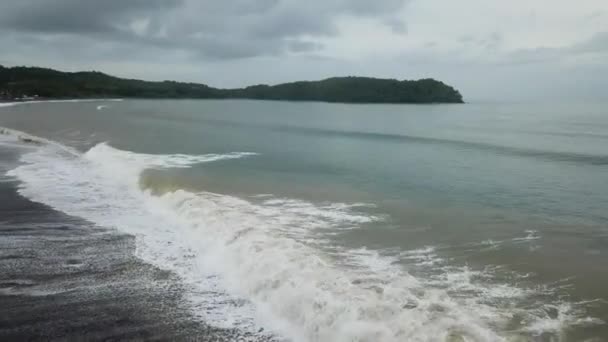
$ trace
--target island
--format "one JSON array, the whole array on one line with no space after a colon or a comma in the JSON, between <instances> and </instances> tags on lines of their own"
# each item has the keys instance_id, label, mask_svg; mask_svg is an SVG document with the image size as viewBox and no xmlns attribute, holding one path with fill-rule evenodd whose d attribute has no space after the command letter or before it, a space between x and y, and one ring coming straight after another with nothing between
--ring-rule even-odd
<instances>
[{"instance_id":1,"label":"island","mask_svg":"<svg viewBox=\"0 0 608 342\"><path fill-rule=\"evenodd\" d=\"M9 101L24 99L109 98L113 97L130 98L205 99L245 99L358 103L464 103L463 98L459 91L444 83L433 79L407 80L384 79L365 77L333 77L318 81L302 81L272 85L254 85L243 88L229 89L214 88L204 84L169 81L156 82L114 77L98 71L74 72L65 72L41 67L5 67L0 65L0 100Z\"/></svg>"}]
</instances>

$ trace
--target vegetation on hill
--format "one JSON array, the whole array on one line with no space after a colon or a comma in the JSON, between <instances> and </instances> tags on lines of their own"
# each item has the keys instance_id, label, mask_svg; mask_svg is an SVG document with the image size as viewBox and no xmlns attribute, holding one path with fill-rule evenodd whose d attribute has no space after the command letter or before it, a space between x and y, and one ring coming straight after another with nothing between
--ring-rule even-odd
<instances>
[{"instance_id":1,"label":"vegetation on hill","mask_svg":"<svg viewBox=\"0 0 608 342\"><path fill-rule=\"evenodd\" d=\"M463 103L462 95L454 88L434 79L424 79L415 81L358 77L336 77L318 81L304 81L280 84L272 86L266 85L258 85L236 89L218 89L203 84L168 81L154 82L114 77L100 72L63 72L51 69L32 67L17 67L7 68L0 65L0 99L11 99L36 95L43 98L90 98L113 97L136 98L174 98L219 99L233 98L302 101L316 101L358 103Z\"/></svg>"}]
</instances>

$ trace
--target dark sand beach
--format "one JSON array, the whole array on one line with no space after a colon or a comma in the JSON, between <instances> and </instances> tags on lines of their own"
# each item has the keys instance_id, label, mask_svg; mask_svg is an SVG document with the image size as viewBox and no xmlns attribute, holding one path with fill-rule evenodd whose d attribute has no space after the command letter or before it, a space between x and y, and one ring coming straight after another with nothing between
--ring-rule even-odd
<instances>
[{"instance_id":1,"label":"dark sand beach","mask_svg":"<svg viewBox=\"0 0 608 342\"><path fill-rule=\"evenodd\" d=\"M16 163L20 151L0 145L0 341L178 340L217 341L251 340L237 331L211 328L193 318L187 310L178 279L175 275L142 262L134 256L135 246L134 237L96 226L82 219L71 217L42 204L32 202L18 194L18 182L5 176L6 170Z\"/></svg>"}]
</instances>

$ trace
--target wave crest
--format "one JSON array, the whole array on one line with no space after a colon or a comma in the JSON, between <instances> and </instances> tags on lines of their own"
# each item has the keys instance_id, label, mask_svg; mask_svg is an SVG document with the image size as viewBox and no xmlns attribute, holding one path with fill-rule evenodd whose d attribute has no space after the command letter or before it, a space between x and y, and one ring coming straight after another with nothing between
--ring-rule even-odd
<instances>
[{"instance_id":1,"label":"wave crest","mask_svg":"<svg viewBox=\"0 0 608 342\"><path fill-rule=\"evenodd\" d=\"M257 155L257 153L249 152L232 152L224 154L204 154L200 155L182 154L151 154L139 153L117 149L104 142L96 145L86 152L84 157L96 163L113 167L124 167L132 169L136 172L140 172L144 169L149 168L185 168L190 167L196 164L225 160L235 159Z\"/></svg>"}]
</instances>

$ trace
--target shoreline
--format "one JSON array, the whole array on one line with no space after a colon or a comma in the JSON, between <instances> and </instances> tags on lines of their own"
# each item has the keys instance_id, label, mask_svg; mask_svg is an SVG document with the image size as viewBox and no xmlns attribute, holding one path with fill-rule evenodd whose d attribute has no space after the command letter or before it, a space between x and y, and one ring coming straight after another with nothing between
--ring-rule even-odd
<instances>
[{"instance_id":1,"label":"shoreline","mask_svg":"<svg viewBox=\"0 0 608 342\"><path fill-rule=\"evenodd\" d=\"M92 98L87 98L85 99L45 99L35 100L17 101L19 100L8 101L0 100L0 107L9 107L24 104L49 103L64 103L85 102L99 102L97 101L106 102L119 102L125 100L121 98L98 98L100 99Z\"/></svg>"},{"instance_id":2,"label":"shoreline","mask_svg":"<svg viewBox=\"0 0 608 342\"><path fill-rule=\"evenodd\" d=\"M4 174L18 163L20 149L0 144L0 299L3 304L0 308L0 340L52 341L75 340L210 340L217 341L252 340L252 337L237 330L211 327L193 316L184 297L184 290L177 275L143 262L135 256L136 244L134 237L114 230L96 226L88 221L59 212L45 205L31 201L18 194L18 182Z\"/></svg>"},{"instance_id":3,"label":"shoreline","mask_svg":"<svg viewBox=\"0 0 608 342\"><path fill-rule=\"evenodd\" d=\"M362 333L386 331L379 340L401 340L402 333L423 339L449 329L457 340L481 333L488 340L507 338L560 338L587 339L605 335L606 309L599 301L606 297L600 265L606 258L601 247L601 213L595 213L586 200L602 194L600 169L585 160L569 160L570 167L585 171L593 185L586 196L572 196L581 204L565 206L550 201L561 196L550 185L540 197L530 196L523 189L492 195L502 180L492 167L480 174L422 173L417 166L410 170L411 160L431 151L428 161L443 168L457 165L479 151L461 144L410 144L412 140L367 139L369 120L351 126L344 113L312 113L311 118L338 123L332 133L347 127L347 142L342 134L320 135L317 120L307 124L291 119L271 105L260 106L264 120L287 127L296 123L304 131L280 129L280 142L293 137L298 149L289 154L272 140L275 136L247 125L256 108L245 103L232 107L203 101L162 105L156 102L108 103L108 115L96 115L95 108L103 102L14 107L0 112L4 125L57 141L57 146L39 149L32 143L22 165L8 174L20 180L21 194L64 212L137 237L137 257L175 277L177 291L185 292L187 313L208 324L247 331L255 335L275 333L296 339L340 339L328 317L341 317L340 331L360 322L369 329ZM533 155L506 156L499 150L483 149L488 166L508 160L521 165L513 171L543 170L551 181L578 179L562 158L541 160ZM243 149L272 157L252 161L184 168L208 153L222 154ZM470 192L450 192L454 184L467 185L486 175L477 191L488 200L488 205L469 205ZM136 288L126 278L152 280L167 292L173 285L118 268L114 287ZM391 195L427 186L430 175L439 188L413 199ZM305 243L335 243L338 253L329 263L317 264L328 255L323 249ZM353 192L360 180L368 181L382 198ZM239 126L208 124L230 112L239 117ZM33 277L17 276L10 279L25 290L39 285ZM80 269L79 258L55 257L57 266ZM421 123L420 136L434 138L436 120ZM399 127L401 111L397 107L381 116L394 120L392 126ZM585 234L563 238L558 232L575 232L590 220ZM446 327L424 318L433 313L440 319L455 319ZM160 196L142 195L141 189L168 189ZM140 176L149 165L161 165L164 170ZM21 132L7 132L16 150L23 143L15 138ZM596 215L570 221L574 210ZM275 258L285 259L279 274L265 272L276 268ZM317 189L310 180L323 184L323 195L305 193ZM382 159L369 159L360 153L381 151ZM311 306L319 298L326 298L330 306L322 308ZM107 253L94 252L106 242L96 240L94 251L82 251L104 257ZM367 174L370 162L388 168ZM569 261L558 268L549 263L558 257ZM327 155L317 152L324 142L331 142ZM408 321L430 328L413 332ZM389 228L377 238L370 235L375 228ZM368 288L361 278L381 279ZM409 108L416 121L427 114ZM445 192L455 204L442 207ZM235 143L234 133L253 138ZM541 151L552 152L555 146L536 145ZM299 179L275 177L286 171ZM343 312L361 312L356 321ZM390 313L377 321L378 308ZM488 115L484 110L475 114L480 122ZM211 112L199 120L191 120L199 112ZM409 184L400 176L405 172L414 178ZM335 160L335 152L353 156ZM111 245L122 244L129 239L114 239ZM408 136L410 128L393 132ZM392 297L377 297L387 289ZM30 215L28 223L36 222L38 215ZM285 311L296 314L283 321ZM537 178L521 178L533 185ZM424 295L428 291L439 295L431 298ZM509 201L514 194L522 203ZM509 210L492 206L513 205ZM97 143L112 142L119 148ZM248 195L270 194L257 199ZM355 295L363 302L349 301ZM437 223L435 232L427 227ZM374 246L363 250L359 244ZM537 198L546 199L537 207ZM468 134L460 143L471 140Z\"/></svg>"}]
</instances>

